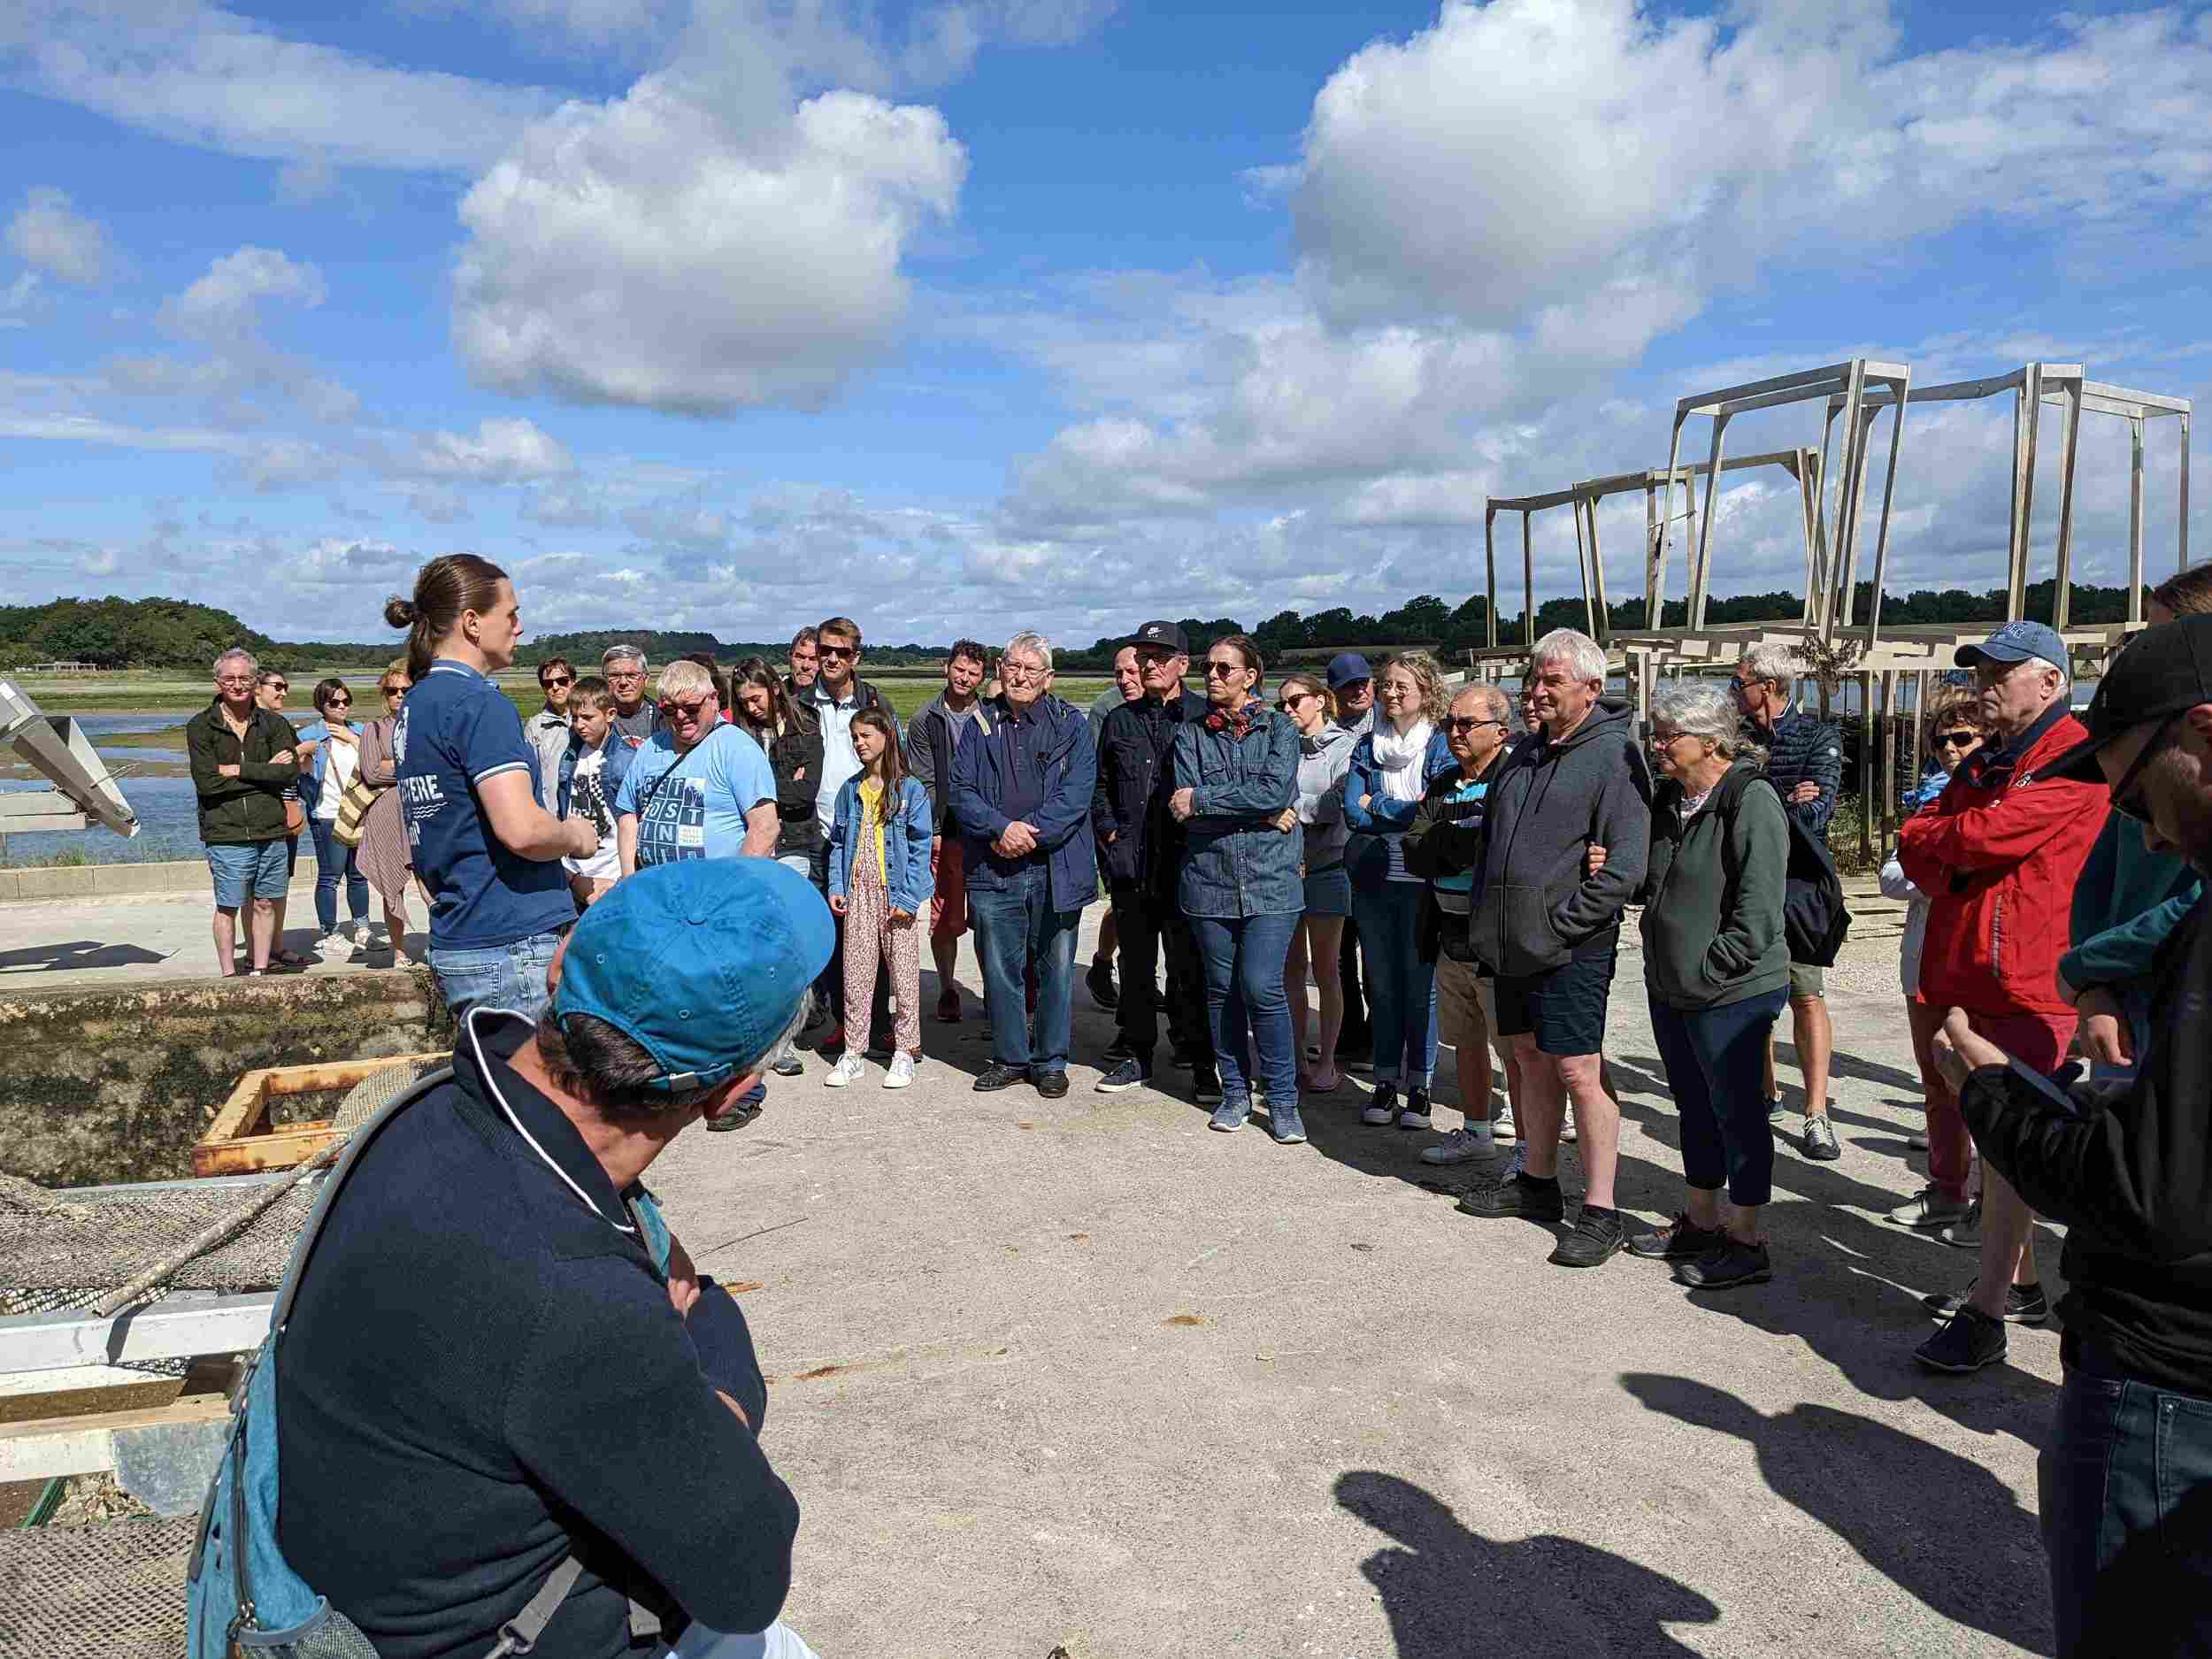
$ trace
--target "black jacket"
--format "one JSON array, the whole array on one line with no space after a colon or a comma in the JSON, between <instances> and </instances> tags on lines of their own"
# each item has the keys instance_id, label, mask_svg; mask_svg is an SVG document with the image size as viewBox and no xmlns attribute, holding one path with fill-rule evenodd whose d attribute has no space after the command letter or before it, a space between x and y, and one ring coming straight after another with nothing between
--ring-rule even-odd
<instances>
[{"instance_id":1,"label":"black jacket","mask_svg":"<svg viewBox=\"0 0 2212 1659\"><path fill-rule=\"evenodd\" d=\"M1976 1071L1961 1094L1962 1114L1984 1156L2035 1210L2068 1227L2061 1264L2068 1289L2059 1306L2066 1332L2061 1355L2071 1364L2200 1396L2212 1394L2212 1052L2203 1038L2212 995L2212 932L2203 898L2158 952L2148 1051L2132 1084L2116 1100L2083 1112L2062 1106L2032 1080L2007 1067Z\"/></svg>"},{"instance_id":2,"label":"black jacket","mask_svg":"<svg viewBox=\"0 0 2212 1659\"><path fill-rule=\"evenodd\" d=\"M1187 690L1163 703L1148 696L1110 710L1100 729L1097 772L1091 814L1102 871L1110 885L1140 883L1172 895L1185 834L1167 809L1175 787L1171 750L1177 728L1185 722L1202 719L1208 710L1205 698Z\"/></svg>"},{"instance_id":3,"label":"black jacket","mask_svg":"<svg viewBox=\"0 0 2212 1659\"><path fill-rule=\"evenodd\" d=\"M953 820L950 805L950 784L953 759L960 733L971 723L980 701L972 706L969 718L956 720L945 710L941 692L924 704L908 724L904 752L908 772L922 783L931 801L933 834L959 834L959 827Z\"/></svg>"},{"instance_id":4,"label":"black jacket","mask_svg":"<svg viewBox=\"0 0 2212 1659\"><path fill-rule=\"evenodd\" d=\"M818 728L801 716L787 722L783 729L772 736L764 748L776 780L780 829L777 855L813 855L824 840L816 812L825 743ZM739 728L757 737L748 726Z\"/></svg>"},{"instance_id":5,"label":"black jacket","mask_svg":"<svg viewBox=\"0 0 2212 1659\"><path fill-rule=\"evenodd\" d=\"M1470 928L1455 928L1453 937L1446 937L1447 918L1432 885L1437 878L1473 872L1479 884L1484 861L1487 828L1487 795L1471 803L1452 800L1466 785L1457 765L1431 780L1401 843L1406 870L1425 879L1416 931L1417 954L1421 961L1432 964L1441 952L1462 963L1475 961ZM1501 747L1479 780L1494 785L1510 757L1510 742Z\"/></svg>"},{"instance_id":6,"label":"black jacket","mask_svg":"<svg viewBox=\"0 0 2212 1659\"><path fill-rule=\"evenodd\" d=\"M296 762L274 763L270 757L296 748L296 730L280 715L256 707L251 710L243 742L230 729L218 699L186 724L186 741L190 772L197 794L200 839L208 845L246 844L283 838L288 832L284 795L296 787L300 772ZM241 768L237 777L224 777L218 769L227 764Z\"/></svg>"}]
</instances>

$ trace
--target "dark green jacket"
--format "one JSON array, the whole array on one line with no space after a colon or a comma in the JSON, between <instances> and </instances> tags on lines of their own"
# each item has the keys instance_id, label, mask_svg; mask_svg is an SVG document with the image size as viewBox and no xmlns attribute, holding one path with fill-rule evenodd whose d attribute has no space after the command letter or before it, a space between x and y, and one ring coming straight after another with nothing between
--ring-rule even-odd
<instances>
[{"instance_id":1,"label":"dark green jacket","mask_svg":"<svg viewBox=\"0 0 2212 1659\"><path fill-rule=\"evenodd\" d=\"M186 724L186 739L190 771L197 792L200 837L206 844L243 844L278 839L286 835L285 789L297 785L297 764L273 762L270 757L296 748L297 740L293 726L280 715L255 707L242 744L223 718L219 698ZM225 764L240 766L235 778L220 775L218 769Z\"/></svg>"},{"instance_id":2,"label":"dark green jacket","mask_svg":"<svg viewBox=\"0 0 2212 1659\"><path fill-rule=\"evenodd\" d=\"M1686 826L1678 819L1683 787L1671 780L1659 783L1652 803L1650 853L1641 921L1647 988L1655 1002L1677 1010L1718 1007L1787 986L1789 964L1783 917L1789 844L1787 824L1779 795L1748 759L1737 762L1716 787L1711 799Z\"/></svg>"}]
</instances>

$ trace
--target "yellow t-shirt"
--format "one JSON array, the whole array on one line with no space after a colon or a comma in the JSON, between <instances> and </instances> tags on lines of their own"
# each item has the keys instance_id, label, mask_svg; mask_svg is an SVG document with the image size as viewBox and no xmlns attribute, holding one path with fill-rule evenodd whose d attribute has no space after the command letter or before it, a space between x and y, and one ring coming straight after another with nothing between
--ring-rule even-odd
<instances>
[{"instance_id":1,"label":"yellow t-shirt","mask_svg":"<svg viewBox=\"0 0 2212 1659\"><path fill-rule=\"evenodd\" d=\"M887 870L882 799L884 791L882 781L878 778L865 777L857 785L863 833L872 850L880 882L887 893Z\"/></svg>"}]
</instances>

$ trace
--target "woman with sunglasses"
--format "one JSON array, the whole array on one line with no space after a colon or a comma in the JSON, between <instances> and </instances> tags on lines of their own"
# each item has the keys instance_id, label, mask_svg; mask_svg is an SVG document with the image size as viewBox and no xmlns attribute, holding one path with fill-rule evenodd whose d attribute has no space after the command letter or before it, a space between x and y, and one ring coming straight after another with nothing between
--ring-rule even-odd
<instances>
[{"instance_id":1,"label":"woman with sunglasses","mask_svg":"<svg viewBox=\"0 0 2212 1659\"><path fill-rule=\"evenodd\" d=\"M358 848L349 848L335 841L336 820L345 793L359 770L361 727L351 723L352 693L342 680L333 676L318 682L311 695L320 718L300 730L300 745L311 750L311 760L298 780L299 796L312 835L318 863L315 902L319 930L319 947L326 948L337 933L337 890L342 876L346 887L350 941L358 947L368 942L368 882L358 866Z\"/></svg>"},{"instance_id":2,"label":"woman with sunglasses","mask_svg":"<svg viewBox=\"0 0 2212 1659\"><path fill-rule=\"evenodd\" d=\"M397 793L395 732L397 716L413 681L403 657L391 663L379 678L377 689L382 712L361 728L358 779L379 792L363 818L355 862L379 898L394 968L412 961L406 949L407 895L412 876L411 855Z\"/></svg>"},{"instance_id":3,"label":"woman with sunglasses","mask_svg":"<svg viewBox=\"0 0 2212 1659\"><path fill-rule=\"evenodd\" d=\"M1336 1053L1344 1012L1339 950L1346 918L1350 913L1350 886L1345 865L1346 826L1340 787L1356 739L1334 720L1333 701L1321 677L1294 672L1285 678L1275 706L1298 727L1300 752L1294 806L1299 826L1304 909L1292 933L1284 972L1302 1092L1328 1094L1341 1084ZM1319 993L1318 1033L1311 1063L1308 1064L1306 986L1310 966Z\"/></svg>"}]
</instances>

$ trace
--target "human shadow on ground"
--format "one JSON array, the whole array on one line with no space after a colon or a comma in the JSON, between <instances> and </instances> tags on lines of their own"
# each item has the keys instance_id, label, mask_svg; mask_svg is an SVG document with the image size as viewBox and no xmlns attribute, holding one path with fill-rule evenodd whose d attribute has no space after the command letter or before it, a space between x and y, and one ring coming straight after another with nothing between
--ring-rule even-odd
<instances>
[{"instance_id":1,"label":"human shadow on ground","mask_svg":"<svg viewBox=\"0 0 2212 1659\"><path fill-rule=\"evenodd\" d=\"M1468 1655L1580 1655L1611 1653L1642 1656L1688 1655L1696 1652L1667 1632L1667 1624L1714 1624L1721 1611L1709 1599L1670 1577L1571 1538L1544 1534L1515 1540L1491 1540L1463 1526L1448 1506L1424 1489L1396 1476L1369 1470L1340 1474L1334 1486L1339 1504L1394 1541L1362 1562L1360 1569L1381 1597L1399 1659L1465 1659Z\"/></svg>"},{"instance_id":2,"label":"human shadow on ground","mask_svg":"<svg viewBox=\"0 0 2212 1659\"><path fill-rule=\"evenodd\" d=\"M1623 1386L1648 1409L1746 1441L1770 1490L1845 1541L1872 1568L1944 1618L2039 1655L2054 1651L2046 1563L2034 1515L2021 1505L2008 1486L1981 1464L1876 1419L1824 1405L1802 1403L1769 1417L1725 1390L1678 1376L1631 1372L1621 1377Z\"/></svg>"},{"instance_id":3,"label":"human shadow on ground","mask_svg":"<svg viewBox=\"0 0 2212 1659\"><path fill-rule=\"evenodd\" d=\"M37 972L70 972L156 964L169 960L168 956L136 945L90 941L78 941L42 944L0 951L0 974Z\"/></svg>"}]
</instances>

